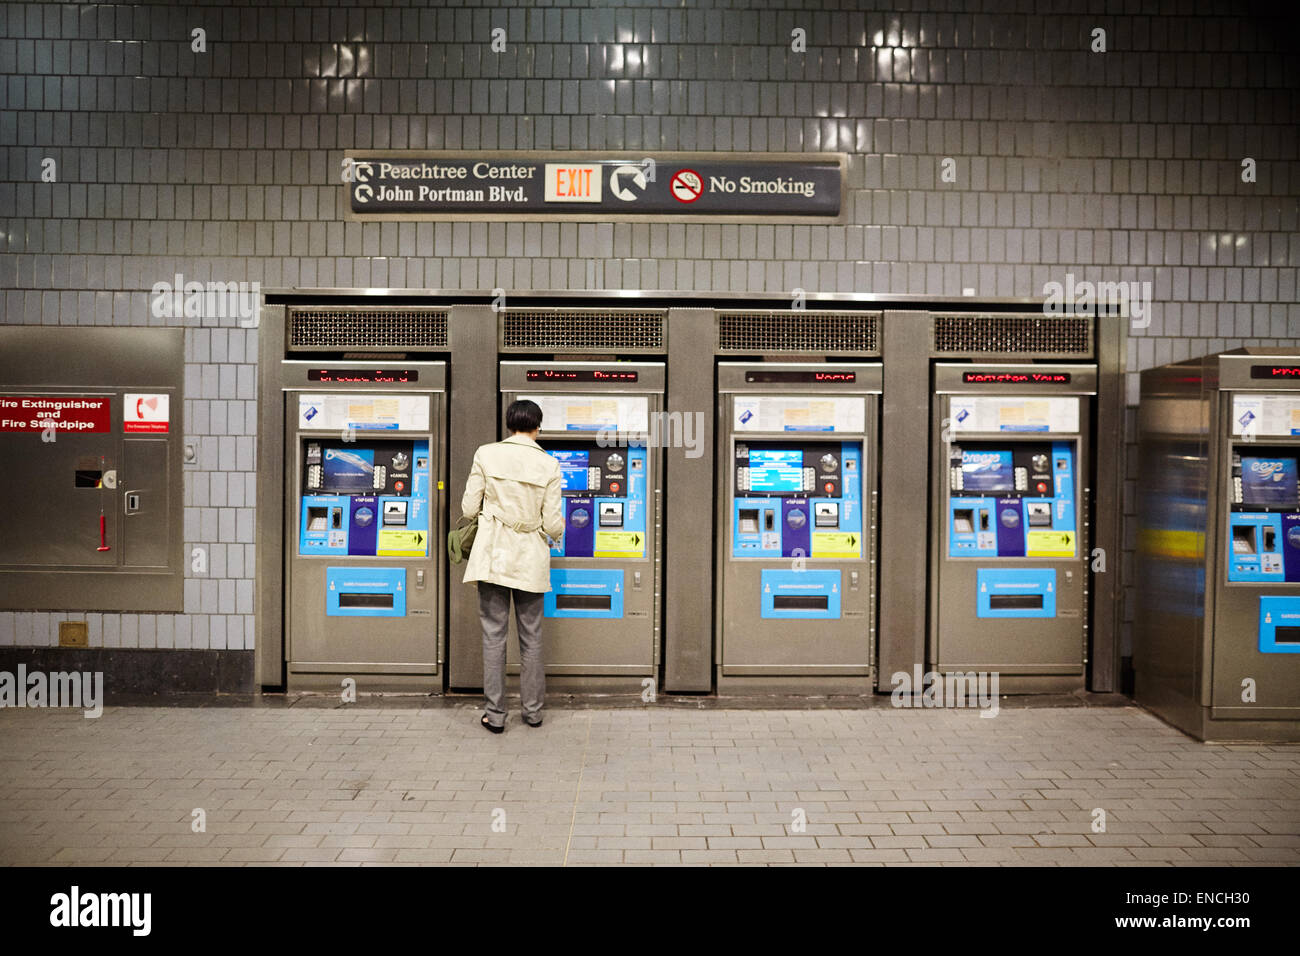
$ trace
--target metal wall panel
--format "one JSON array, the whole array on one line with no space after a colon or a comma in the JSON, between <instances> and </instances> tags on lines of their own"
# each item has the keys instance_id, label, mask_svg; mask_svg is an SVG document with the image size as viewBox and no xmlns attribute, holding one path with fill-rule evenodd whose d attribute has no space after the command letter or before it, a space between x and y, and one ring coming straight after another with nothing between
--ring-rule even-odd
<instances>
[{"instance_id":1,"label":"metal wall panel","mask_svg":"<svg viewBox=\"0 0 1300 956\"><path fill-rule=\"evenodd\" d=\"M46 429L47 433L0 429L0 495L6 503L6 537L10 543L0 549L0 608L31 610L181 611L186 563L183 538L184 334L174 329L66 329L12 326L0 328L0 393L43 400L91 398L108 400L107 421L91 423L96 430ZM167 403L166 423L129 425L147 395ZM28 420L21 412L6 412L16 420Z\"/></svg>"}]
</instances>

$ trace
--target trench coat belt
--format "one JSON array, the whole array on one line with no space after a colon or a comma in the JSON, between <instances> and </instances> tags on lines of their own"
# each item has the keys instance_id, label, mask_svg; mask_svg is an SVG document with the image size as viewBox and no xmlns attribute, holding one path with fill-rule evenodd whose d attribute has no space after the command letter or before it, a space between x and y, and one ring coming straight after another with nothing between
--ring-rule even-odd
<instances>
[{"instance_id":1,"label":"trench coat belt","mask_svg":"<svg viewBox=\"0 0 1300 956\"><path fill-rule=\"evenodd\" d=\"M507 521L501 516L492 511L485 509L483 515L493 519L517 532L526 534L540 532L542 526L540 521L535 523L519 522L511 522Z\"/></svg>"}]
</instances>

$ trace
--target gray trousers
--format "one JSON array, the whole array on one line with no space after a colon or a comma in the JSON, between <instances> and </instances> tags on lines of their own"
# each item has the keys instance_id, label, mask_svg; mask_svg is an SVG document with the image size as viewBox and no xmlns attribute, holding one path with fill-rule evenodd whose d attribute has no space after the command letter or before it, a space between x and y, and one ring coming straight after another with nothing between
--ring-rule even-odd
<instances>
[{"instance_id":1,"label":"gray trousers","mask_svg":"<svg viewBox=\"0 0 1300 956\"><path fill-rule=\"evenodd\" d=\"M504 692L506 669L506 647L510 606L513 596L520 647L521 673L521 702L524 719L532 723L540 718L545 689L545 679L542 646L542 627L544 595L480 581L478 585L480 617L483 634L484 690L488 722L494 726L504 726L506 715Z\"/></svg>"}]
</instances>

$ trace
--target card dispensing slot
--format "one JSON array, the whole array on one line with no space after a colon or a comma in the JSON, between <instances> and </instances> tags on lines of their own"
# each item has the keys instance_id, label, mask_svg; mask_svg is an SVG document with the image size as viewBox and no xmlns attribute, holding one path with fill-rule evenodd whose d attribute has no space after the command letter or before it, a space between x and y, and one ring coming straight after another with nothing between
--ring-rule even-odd
<instances>
[{"instance_id":1,"label":"card dispensing slot","mask_svg":"<svg viewBox=\"0 0 1300 956\"><path fill-rule=\"evenodd\" d=\"M1042 594L1025 594L1021 595L989 595L989 607L994 610L1029 609L1042 609L1044 605Z\"/></svg>"},{"instance_id":2,"label":"card dispensing slot","mask_svg":"<svg viewBox=\"0 0 1300 956\"><path fill-rule=\"evenodd\" d=\"M1233 525L1232 530L1232 545L1234 554L1256 554L1256 540L1255 527L1251 525Z\"/></svg>"},{"instance_id":3,"label":"card dispensing slot","mask_svg":"<svg viewBox=\"0 0 1300 956\"><path fill-rule=\"evenodd\" d=\"M1284 644L1295 645L1300 644L1300 626L1279 626L1275 628L1274 639L1274 644Z\"/></svg>"},{"instance_id":4,"label":"card dispensing slot","mask_svg":"<svg viewBox=\"0 0 1300 956\"><path fill-rule=\"evenodd\" d=\"M738 515L739 532L743 534L757 534L759 531L759 526L758 509L745 509L741 508Z\"/></svg>"},{"instance_id":5,"label":"card dispensing slot","mask_svg":"<svg viewBox=\"0 0 1300 956\"><path fill-rule=\"evenodd\" d=\"M788 596L774 595L773 600L773 609L778 610L819 610L824 611L828 610L828 597L824 595L800 595Z\"/></svg>"},{"instance_id":6,"label":"card dispensing slot","mask_svg":"<svg viewBox=\"0 0 1300 956\"><path fill-rule=\"evenodd\" d=\"M611 610L611 597L607 595L591 595L558 593L555 598L557 610L596 610L607 611Z\"/></svg>"},{"instance_id":7,"label":"card dispensing slot","mask_svg":"<svg viewBox=\"0 0 1300 956\"><path fill-rule=\"evenodd\" d=\"M307 510L308 516L308 531L322 531L327 530L328 516L329 509L325 507L308 506Z\"/></svg>"},{"instance_id":8,"label":"card dispensing slot","mask_svg":"<svg viewBox=\"0 0 1300 956\"><path fill-rule=\"evenodd\" d=\"M953 514L953 527L955 533L964 534L969 534L974 533L974 509L954 509Z\"/></svg>"},{"instance_id":9,"label":"card dispensing slot","mask_svg":"<svg viewBox=\"0 0 1300 956\"><path fill-rule=\"evenodd\" d=\"M394 595L381 593L358 593L340 592L338 598L339 608L377 608L392 609L394 605Z\"/></svg>"}]
</instances>

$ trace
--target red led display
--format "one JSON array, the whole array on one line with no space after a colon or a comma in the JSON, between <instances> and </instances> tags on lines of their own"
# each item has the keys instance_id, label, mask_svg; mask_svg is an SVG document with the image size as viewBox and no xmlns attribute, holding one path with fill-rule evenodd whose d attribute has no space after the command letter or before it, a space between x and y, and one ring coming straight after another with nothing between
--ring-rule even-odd
<instances>
[{"instance_id":1,"label":"red led display","mask_svg":"<svg viewBox=\"0 0 1300 956\"><path fill-rule=\"evenodd\" d=\"M1251 379L1300 379L1300 366L1292 365L1251 365Z\"/></svg>"},{"instance_id":2,"label":"red led display","mask_svg":"<svg viewBox=\"0 0 1300 956\"><path fill-rule=\"evenodd\" d=\"M856 383L856 372L852 371L818 370L765 370L763 371L747 371L745 377L746 383Z\"/></svg>"},{"instance_id":3,"label":"red led display","mask_svg":"<svg viewBox=\"0 0 1300 956\"><path fill-rule=\"evenodd\" d=\"M1071 373L1063 372L1047 372L1035 371L1033 372L964 372L962 380L968 384L1001 384L1034 385L1067 384L1071 383Z\"/></svg>"},{"instance_id":4,"label":"red led display","mask_svg":"<svg viewBox=\"0 0 1300 956\"><path fill-rule=\"evenodd\" d=\"M634 370L602 369L545 369L541 370L527 370L525 376L527 381L638 382L638 372Z\"/></svg>"},{"instance_id":5,"label":"red led display","mask_svg":"<svg viewBox=\"0 0 1300 956\"><path fill-rule=\"evenodd\" d=\"M418 381L418 370L404 369L343 369L313 368L307 371L307 381L328 383L363 384L393 384L412 383Z\"/></svg>"}]
</instances>

